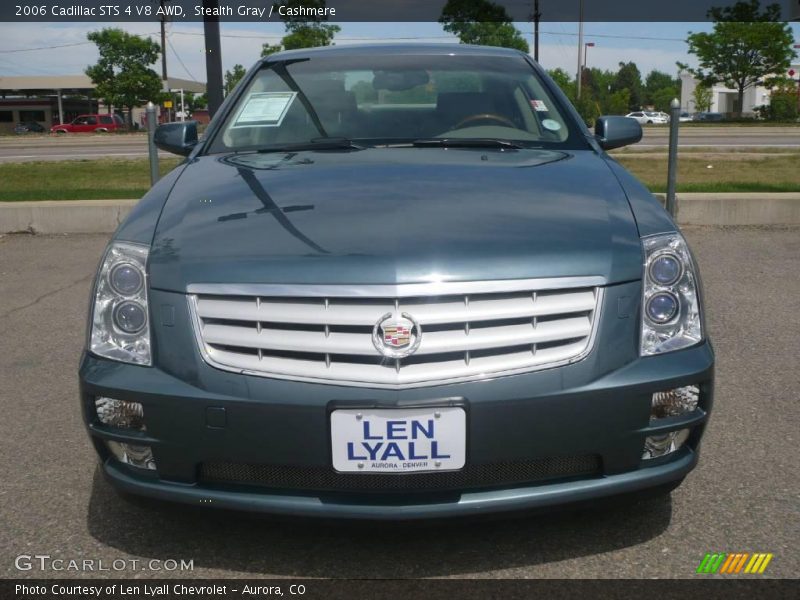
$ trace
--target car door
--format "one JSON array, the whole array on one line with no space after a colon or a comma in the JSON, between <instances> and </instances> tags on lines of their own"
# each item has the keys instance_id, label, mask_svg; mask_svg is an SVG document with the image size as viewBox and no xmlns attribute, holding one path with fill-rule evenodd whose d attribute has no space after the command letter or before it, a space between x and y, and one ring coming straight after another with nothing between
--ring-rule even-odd
<instances>
[{"instance_id":1,"label":"car door","mask_svg":"<svg viewBox=\"0 0 800 600\"><path fill-rule=\"evenodd\" d=\"M86 123L82 131L88 132L92 132L96 130L99 126L97 117L93 116L88 116L86 119Z\"/></svg>"},{"instance_id":2,"label":"car door","mask_svg":"<svg viewBox=\"0 0 800 600\"><path fill-rule=\"evenodd\" d=\"M83 116L79 116L72 121L68 127L68 131L73 132L82 132L86 131L87 117Z\"/></svg>"},{"instance_id":3,"label":"car door","mask_svg":"<svg viewBox=\"0 0 800 600\"><path fill-rule=\"evenodd\" d=\"M100 124L98 128L99 130L108 131L115 131L115 126L114 121L111 115L100 115L99 120L100 120Z\"/></svg>"}]
</instances>

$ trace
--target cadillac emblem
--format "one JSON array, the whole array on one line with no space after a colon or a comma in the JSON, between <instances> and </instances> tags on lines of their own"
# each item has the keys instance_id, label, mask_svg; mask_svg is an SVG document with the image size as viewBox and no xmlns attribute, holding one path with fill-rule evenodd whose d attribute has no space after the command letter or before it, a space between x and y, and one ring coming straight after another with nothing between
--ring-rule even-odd
<instances>
[{"instance_id":1,"label":"cadillac emblem","mask_svg":"<svg viewBox=\"0 0 800 600\"><path fill-rule=\"evenodd\" d=\"M388 312L382 316L373 328L372 342L378 352L387 357L397 359L409 356L417 350L421 341L422 330L419 324L409 313L403 313L398 317L394 313Z\"/></svg>"}]
</instances>

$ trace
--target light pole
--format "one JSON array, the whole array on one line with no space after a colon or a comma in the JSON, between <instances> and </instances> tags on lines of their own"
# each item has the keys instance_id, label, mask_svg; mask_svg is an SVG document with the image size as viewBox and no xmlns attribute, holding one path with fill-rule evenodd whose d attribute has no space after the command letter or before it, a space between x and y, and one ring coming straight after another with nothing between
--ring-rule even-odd
<instances>
[{"instance_id":1,"label":"light pole","mask_svg":"<svg viewBox=\"0 0 800 600\"><path fill-rule=\"evenodd\" d=\"M541 17L541 14L539 10L539 0L534 0L534 11L533 15L534 27L534 58L537 63L539 60L539 25Z\"/></svg>"},{"instance_id":2,"label":"light pole","mask_svg":"<svg viewBox=\"0 0 800 600\"><path fill-rule=\"evenodd\" d=\"M800 75L798 75L798 109L800 112ZM793 47L795 49L800 49L800 44L794 44ZM800 12L800 2L798 2L798 9ZM794 77L793 76L793 70L791 71L790 72L790 76Z\"/></svg>"},{"instance_id":3,"label":"light pole","mask_svg":"<svg viewBox=\"0 0 800 600\"><path fill-rule=\"evenodd\" d=\"M170 92L175 93L180 93L180 118L179 116L181 122L185 121L185 117L186 113L185 108L185 100L184 91L183 87L178 89L171 89Z\"/></svg>"},{"instance_id":4,"label":"light pole","mask_svg":"<svg viewBox=\"0 0 800 600\"><path fill-rule=\"evenodd\" d=\"M203 16L204 28L207 84L208 109L212 118L223 102L223 85L219 17L213 16ZM219 9L219 0L202 0L202 5L205 10L205 14L216 14L214 9Z\"/></svg>"},{"instance_id":5,"label":"light pole","mask_svg":"<svg viewBox=\"0 0 800 600\"><path fill-rule=\"evenodd\" d=\"M583 69L587 68L588 62L588 48L590 47L594 47L596 43L592 42L588 42L584 44L584 54Z\"/></svg>"},{"instance_id":6,"label":"light pole","mask_svg":"<svg viewBox=\"0 0 800 600\"><path fill-rule=\"evenodd\" d=\"M579 0L579 21L578 44L578 66L576 82L577 84L577 91L576 98L580 100L581 94L582 64L583 36L583 0Z\"/></svg>"},{"instance_id":7,"label":"light pole","mask_svg":"<svg viewBox=\"0 0 800 600\"><path fill-rule=\"evenodd\" d=\"M166 46L166 40L165 25L167 18L165 8L165 3L171 0L159 0L159 7L161 16L160 19L161 60L162 66L162 91L167 92L169 91L169 87L167 69ZM170 115L171 111L167 108L167 121L171 121Z\"/></svg>"}]
</instances>

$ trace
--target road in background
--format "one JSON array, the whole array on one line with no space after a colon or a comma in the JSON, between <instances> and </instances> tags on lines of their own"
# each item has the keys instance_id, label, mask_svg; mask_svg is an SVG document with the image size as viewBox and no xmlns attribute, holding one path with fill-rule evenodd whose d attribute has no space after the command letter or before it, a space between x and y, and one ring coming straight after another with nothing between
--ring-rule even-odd
<instances>
[{"instance_id":1,"label":"road in background","mask_svg":"<svg viewBox=\"0 0 800 600\"><path fill-rule=\"evenodd\" d=\"M0 162L56 161L61 160L107 158L142 158L147 156L146 138L144 134L113 135L68 134L61 136L16 136L0 137ZM800 127L785 127L685 126L680 129L679 147L775 147L800 148ZM668 141L668 128L664 126L644 126L644 139L629 150L667 147Z\"/></svg>"},{"instance_id":2,"label":"road in background","mask_svg":"<svg viewBox=\"0 0 800 600\"><path fill-rule=\"evenodd\" d=\"M79 577L77 572L15 571L13 558L21 554L45 554L69 560L161 559L194 560L194 573L121 571L101 575L135 577L226 577L249 576L410 578L431 576L504 578L571 577L696 578L695 570L706 552L773 552L766 576L796 577L800 571L800 454L796 450L800 428L800 375L796 324L800 306L800 229L733 229L691 228L686 232L700 263L705 285L708 321L717 354L715 411L704 439L700 465L670 497L586 511L492 521L455 521L393 525L275 519L151 502L131 501L117 495L101 476L80 416L76 373L81 350L92 277L108 237L104 236L0 236L0 400L3 413L3 434L0 438L0 472L3 476L0 510L0 572L5 577Z\"/></svg>"}]
</instances>

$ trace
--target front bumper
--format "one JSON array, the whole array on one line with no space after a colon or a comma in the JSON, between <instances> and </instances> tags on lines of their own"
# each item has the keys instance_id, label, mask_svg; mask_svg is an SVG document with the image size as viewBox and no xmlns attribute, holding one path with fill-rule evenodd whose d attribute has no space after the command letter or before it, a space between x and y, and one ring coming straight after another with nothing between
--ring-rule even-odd
<instances>
[{"instance_id":1,"label":"front bumper","mask_svg":"<svg viewBox=\"0 0 800 600\"><path fill-rule=\"evenodd\" d=\"M681 481L697 463L699 442L713 403L713 351L709 343L661 356L634 359L617 368L603 370L603 353L597 351L579 363L551 370L454 385L394 391L293 382L225 373L208 367L197 357L186 358L184 373L122 364L85 355L80 370L82 404L89 433L100 455L105 476L117 487L127 492L184 503L281 514L374 519L414 519L552 507L662 486ZM445 402L455 399L467 409L468 465L504 464L547 457L597 456L600 471L582 477L551 477L540 481L440 490L366 491L282 488L244 482L210 483L201 478L203 465L220 461L251 465L279 465L285 469L330 469L329 414L334 407L371 406L386 408ZM113 429L100 424L95 413L94 398L100 395L143 403L147 431L142 433ZM656 428L650 425L651 393L685 385L701 386L700 407L686 415L662 420ZM105 440L152 446L158 469L157 474L118 463L108 451ZM687 428L692 432L685 446L666 457L642 461L642 451L646 436Z\"/></svg>"}]
</instances>

